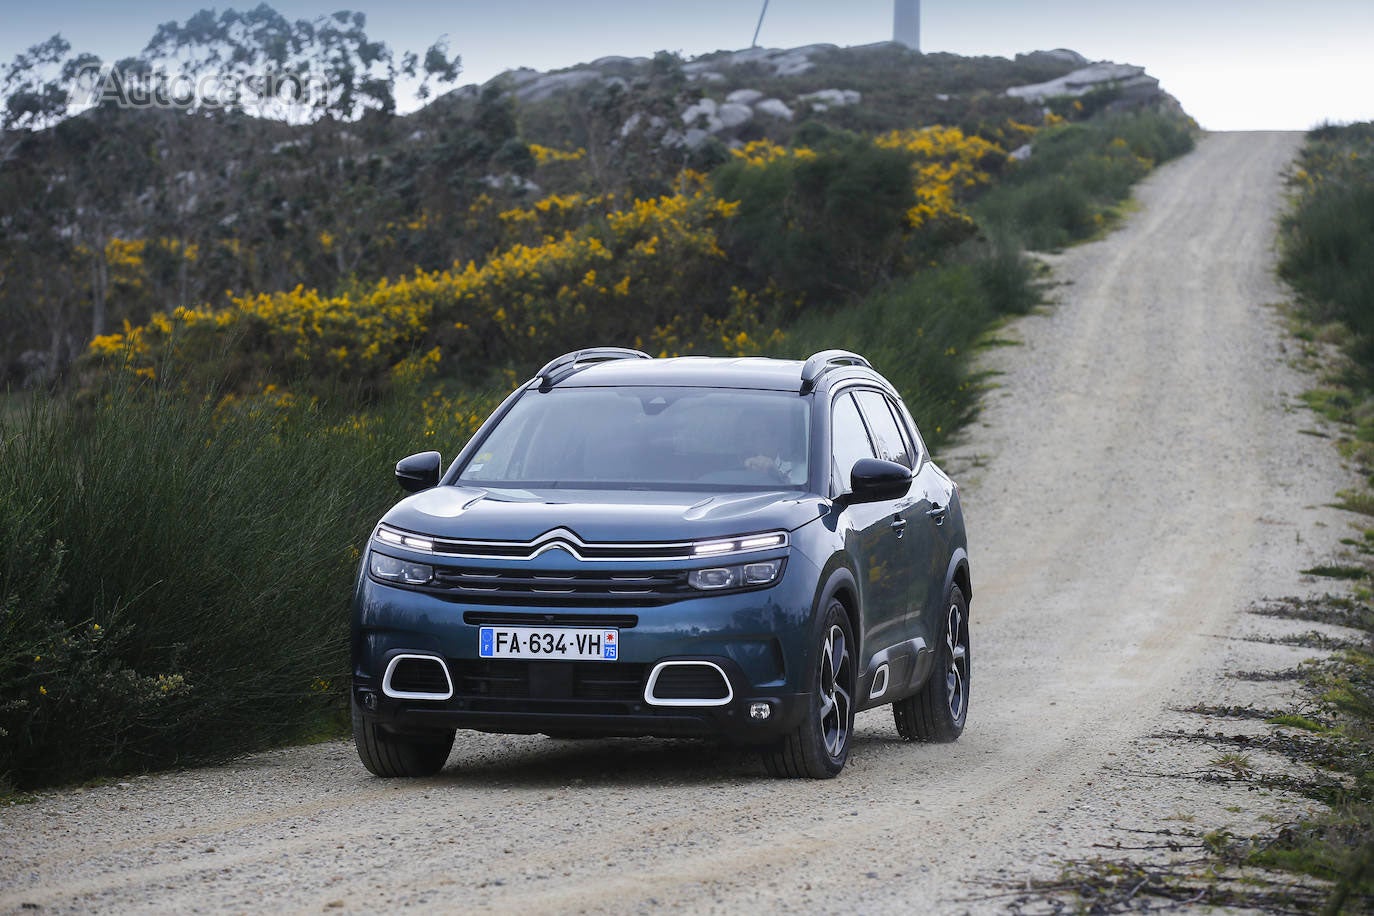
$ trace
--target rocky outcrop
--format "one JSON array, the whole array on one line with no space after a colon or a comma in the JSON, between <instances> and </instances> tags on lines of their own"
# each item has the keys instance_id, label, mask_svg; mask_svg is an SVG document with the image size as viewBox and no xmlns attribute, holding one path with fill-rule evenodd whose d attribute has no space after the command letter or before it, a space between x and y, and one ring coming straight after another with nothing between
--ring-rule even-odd
<instances>
[{"instance_id":1,"label":"rocky outcrop","mask_svg":"<svg viewBox=\"0 0 1374 916\"><path fill-rule=\"evenodd\" d=\"M814 110L823 111L833 107L841 107L859 104L862 100L862 94L856 90L825 89L797 96L799 102L809 103Z\"/></svg>"},{"instance_id":2,"label":"rocky outcrop","mask_svg":"<svg viewBox=\"0 0 1374 916\"><path fill-rule=\"evenodd\" d=\"M775 98L769 98L761 100L754 104L755 112L777 118L786 121L791 121L795 115L793 109L779 99Z\"/></svg>"},{"instance_id":3,"label":"rocky outcrop","mask_svg":"<svg viewBox=\"0 0 1374 916\"><path fill-rule=\"evenodd\" d=\"M1009 88L1006 95L1037 102L1058 97L1079 97L1099 89L1111 88L1121 92L1123 100L1146 101L1162 96L1158 80L1147 75L1143 67L1102 61L1078 69L1062 77L1042 83Z\"/></svg>"},{"instance_id":4,"label":"rocky outcrop","mask_svg":"<svg viewBox=\"0 0 1374 916\"><path fill-rule=\"evenodd\" d=\"M730 93L726 97L726 101L730 103L746 105L752 105L763 99L763 92L753 89L740 89Z\"/></svg>"},{"instance_id":5,"label":"rocky outcrop","mask_svg":"<svg viewBox=\"0 0 1374 916\"><path fill-rule=\"evenodd\" d=\"M667 146L683 146L694 150L712 137L719 137L730 145L737 145L740 132L760 116L791 122L797 109L778 98L764 98L761 90L741 89L730 93L723 103L710 98L703 98L690 105L680 113L684 129L665 131L661 142ZM799 95L793 100L796 106L818 112L831 108L859 104L862 100L861 92L844 89L825 89ZM650 126L636 113L622 125L620 136L624 137L643 126Z\"/></svg>"},{"instance_id":6,"label":"rocky outcrop","mask_svg":"<svg viewBox=\"0 0 1374 916\"><path fill-rule=\"evenodd\" d=\"M617 76L607 76L596 70L588 68L541 75L533 81L514 89L515 96L524 102L537 102L542 101L561 91L574 89L592 83L626 85L626 80Z\"/></svg>"},{"instance_id":7,"label":"rocky outcrop","mask_svg":"<svg viewBox=\"0 0 1374 916\"><path fill-rule=\"evenodd\" d=\"M752 64L770 71L772 76L783 77L796 76L807 72L815 67L811 59L816 53L837 50L837 46L832 44L816 44L790 49L753 48L732 52L725 52L711 55L703 59L684 64L683 69L689 78L698 78L704 74L730 69L747 64Z\"/></svg>"},{"instance_id":8,"label":"rocky outcrop","mask_svg":"<svg viewBox=\"0 0 1374 916\"><path fill-rule=\"evenodd\" d=\"M1043 50L1017 55L1017 61L1027 60L1034 60L1040 58L1066 63L1076 68L1087 67L1091 62L1078 52L1068 49L1059 48L1050 50Z\"/></svg>"},{"instance_id":9,"label":"rocky outcrop","mask_svg":"<svg viewBox=\"0 0 1374 916\"><path fill-rule=\"evenodd\" d=\"M562 91L571 90L594 83L627 86L632 78L650 65L649 58L610 56L554 73L542 73L526 68L507 71L492 79L487 85L499 84L522 102L541 102ZM837 50L837 45L817 44L791 49L752 48L739 51L717 53L681 65L683 72L691 81L709 84L724 81L724 72L745 65L753 65L776 77L798 76L815 68L811 58L819 53ZM731 100L750 106L756 98L745 101Z\"/></svg>"},{"instance_id":10,"label":"rocky outcrop","mask_svg":"<svg viewBox=\"0 0 1374 916\"><path fill-rule=\"evenodd\" d=\"M759 134L762 120L792 121L799 115L864 104L862 92L841 87L819 89L798 94L765 97L765 91L746 86L721 95L711 86L727 81L737 87L746 80L796 76L815 70L815 58L838 51L834 44L818 44L790 49L755 48L710 54L681 64L681 70L701 97L684 105L677 118L631 113L619 130L622 140L637 134L664 146L696 148L714 137L732 146ZM1098 89L1110 88L1118 94L1113 106L1122 107L1173 101L1141 67L1107 62L1090 63L1076 52L1064 48L1018 55L1018 61L1054 62L1058 68L1077 67L1058 79L1006 89L1008 95L1041 105L1050 98L1083 96ZM561 93L596 84L628 87L645 76L654 62L645 57L607 57L548 75L527 69L509 71L492 80L522 102L537 103ZM889 54L896 45L886 42L846 50L852 54ZM949 94L936 96L938 101L949 101Z\"/></svg>"}]
</instances>

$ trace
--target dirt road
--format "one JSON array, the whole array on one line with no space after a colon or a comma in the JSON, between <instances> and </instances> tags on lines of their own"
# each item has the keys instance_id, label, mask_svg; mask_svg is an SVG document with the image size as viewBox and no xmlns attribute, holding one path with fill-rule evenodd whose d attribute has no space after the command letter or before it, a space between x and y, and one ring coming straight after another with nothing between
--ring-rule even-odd
<instances>
[{"instance_id":1,"label":"dirt road","mask_svg":"<svg viewBox=\"0 0 1374 916\"><path fill-rule=\"evenodd\" d=\"M890 912L996 910L995 881L1054 868L1055 856L1082 854L1123 826L1208 803L1167 780L1141 779L1142 744L1172 704L1197 702L1219 688L1247 604L1297 590L1298 570L1322 556L1346 530L1338 512L1320 507L1345 480L1332 448L1299 432L1315 422L1291 402L1308 382L1286 363L1271 264L1282 171L1302 140L1297 134L1219 134L1139 188L1140 210L1107 239L1053 257L1056 305L1004 332L1023 343L991 354L1002 383L964 445L943 459L964 481L974 576L972 713L964 738L952 746L903 745L881 710L861 716L849 767L838 781L773 782L750 755L663 741L572 741L461 734L446 772L434 779L392 783L368 777L344 742L265 754L233 765L50 795L0 812L0 910L67 910L365 912L414 905L430 909L540 913L610 910Z\"/></svg>"}]
</instances>

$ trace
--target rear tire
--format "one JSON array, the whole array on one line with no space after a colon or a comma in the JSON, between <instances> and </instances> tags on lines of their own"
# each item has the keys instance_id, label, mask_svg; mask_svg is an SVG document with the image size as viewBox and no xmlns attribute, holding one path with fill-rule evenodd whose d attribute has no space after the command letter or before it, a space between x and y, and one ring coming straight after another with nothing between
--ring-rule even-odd
<instances>
[{"instance_id":1,"label":"rear tire","mask_svg":"<svg viewBox=\"0 0 1374 916\"><path fill-rule=\"evenodd\" d=\"M958 585L952 586L946 603L936 650L936 666L918 694L893 703L894 720L899 736L908 741L953 742L962 734L968 710L970 673L969 616L967 602Z\"/></svg>"},{"instance_id":2,"label":"rear tire","mask_svg":"<svg viewBox=\"0 0 1374 916\"><path fill-rule=\"evenodd\" d=\"M453 745L455 732L435 733L433 737L403 736L387 733L365 718L355 702L352 706L352 729L356 749L362 764L374 775L385 778L406 777L423 777L435 775L443 769Z\"/></svg>"},{"instance_id":3,"label":"rear tire","mask_svg":"<svg viewBox=\"0 0 1374 916\"><path fill-rule=\"evenodd\" d=\"M843 769L848 755L855 711L856 673L854 642L851 626L843 605L833 598L827 606L817 642L815 661L811 669L809 690L810 708L795 730L762 754L765 767L772 776L784 778L833 778Z\"/></svg>"}]
</instances>

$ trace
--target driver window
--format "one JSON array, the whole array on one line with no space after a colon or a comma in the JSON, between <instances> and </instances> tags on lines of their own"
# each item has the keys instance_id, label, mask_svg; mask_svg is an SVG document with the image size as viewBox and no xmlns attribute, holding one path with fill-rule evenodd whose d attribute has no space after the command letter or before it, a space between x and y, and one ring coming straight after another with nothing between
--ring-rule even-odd
<instances>
[{"instance_id":1,"label":"driver window","mask_svg":"<svg viewBox=\"0 0 1374 916\"><path fill-rule=\"evenodd\" d=\"M856 394L872 432L877 449L877 457L913 468L914 462L905 438L903 437L885 396L875 391L864 390Z\"/></svg>"},{"instance_id":2,"label":"driver window","mask_svg":"<svg viewBox=\"0 0 1374 916\"><path fill-rule=\"evenodd\" d=\"M846 392L835 399L832 406L831 437L833 463L832 470L833 487L837 494L850 490L849 474L853 466L859 459L876 457L862 418L852 396Z\"/></svg>"}]
</instances>

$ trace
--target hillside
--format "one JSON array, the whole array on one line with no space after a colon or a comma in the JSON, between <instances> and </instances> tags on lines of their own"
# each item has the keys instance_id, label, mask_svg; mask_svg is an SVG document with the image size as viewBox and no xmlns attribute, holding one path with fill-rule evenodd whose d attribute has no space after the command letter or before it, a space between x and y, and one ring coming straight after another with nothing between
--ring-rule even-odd
<instances>
[{"instance_id":1,"label":"hillside","mask_svg":"<svg viewBox=\"0 0 1374 916\"><path fill-rule=\"evenodd\" d=\"M0 270L10 383L51 384L0 413L0 616L0 791L227 757L336 730L347 703L346 606L366 530L394 495L388 471L399 456L430 447L452 456L517 381L553 355L588 345L628 345L659 353L802 355L837 346L867 354L899 390L935 451L976 414L981 388L970 362L991 327L1034 308L1040 296L1021 247L1058 248L1112 226L1137 180L1193 147L1193 125L1139 68L1090 66L1068 51L1005 60L952 58L874 46L605 61L555 74L507 73L486 86L450 93L407 118L374 107L350 121L346 102L306 124L264 120L240 111L101 107L36 131L9 132L0 179Z\"/></svg>"},{"instance_id":2,"label":"hillside","mask_svg":"<svg viewBox=\"0 0 1374 916\"><path fill-rule=\"evenodd\" d=\"M865 47L722 52L687 61L663 52L651 59L615 58L545 75L523 69L445 94L411 116L366 109L355 121L327 117L295 125L225 108L96 107L43 130L11 130L3 136L0 188L0 381L30 387L61 377L93 338L181 307L224 307L233 296L316 289L325 297L365 284L478 261L506 242L499 214L557 195L649 199L673 192L684 168L707 172L729 160L729 149L765 140L784 146L940 124L1012 149L1026 139L1007 134L1009 124L1041 124L1047 108L1074 120L1117 106L1178 107L1136 68L1065 89L1050 100L1006 90L1064 78L1087 63L1073 52L1042 52L1004 59L922 55L889 43Z\"/></svg>"}]
</instances>

